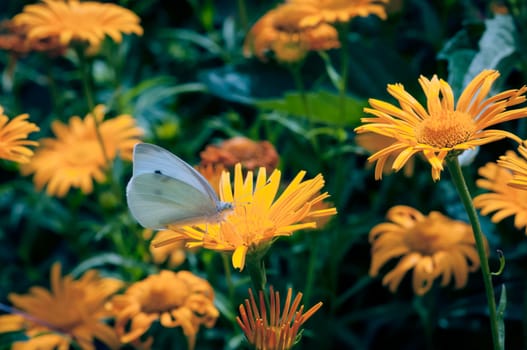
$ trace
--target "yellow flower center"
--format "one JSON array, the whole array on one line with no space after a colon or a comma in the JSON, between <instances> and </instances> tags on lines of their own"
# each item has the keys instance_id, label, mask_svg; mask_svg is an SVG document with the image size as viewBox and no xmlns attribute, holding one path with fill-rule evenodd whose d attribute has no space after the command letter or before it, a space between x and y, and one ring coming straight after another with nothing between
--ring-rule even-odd
<instances>
[{"instance_id":1,"label":"yellow flower center","mask_svg":"<svg viewBox=\"0 0 527 350\"><path fill-rule=\"evenodd\" d=\"M432 116L422 121L416 131L416 138L418 142L424 144L439 148L450 148L467 141L471 135L475 132L475 123L472 117L468 114L456 111L451 112L449 111L444 114Z\"/></svg>"},{"instance_id":2,"label":"yellow flower center","mask_svg":"<svg viewBox=\"0 0 527 350\"><path fill-rule=\"evenodd\" d=\"M439 251L443 250L447 250L451 247L457 245L464 237L464 233L466 229L463 223L456 222L444 216L438 212L431 212L423 221L416 222L415 226L409 229L405 237L405 242L412 251L418 252L424 255L433 255Z\"/></svg>"}]
</instances>

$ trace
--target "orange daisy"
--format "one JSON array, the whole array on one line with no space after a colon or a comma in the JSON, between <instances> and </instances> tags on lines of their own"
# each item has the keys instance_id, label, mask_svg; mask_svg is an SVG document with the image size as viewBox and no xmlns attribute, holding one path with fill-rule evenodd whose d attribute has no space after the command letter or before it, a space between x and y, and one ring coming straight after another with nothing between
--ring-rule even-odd
<instances>
[{"instance_id":1,"label":"orange daisy","mask_svg":"<svg viewBox=\"0 0 527 350\"><path fill-rule=\"evenodd\" d=\"M372 108L365 108L364 111L375 116L360 119L363 124L355 129L357 133L371 132L394 139L393 143L367 158L372 162L376 161L375 174L376 179L381 179L385 163L394 157L392 169L398 172L415 154L422 154L432 166L432 178L439 181L444 161L447 155L456 155L465 150L506 138L521 141L515 134L506 131L487 128L496 124L527 116L527 107L508 110L506 108L526 102L525 94L527 87L505 91L486 99L494 81L499 77L499 72L492 70L484 70L470 82L455 104L453 92L448 83L434 75L431 80L421 76L419 82L426 96L427 104L425 108L399 84L388 85L388 92L399 101L400 108L386 102L374 99L368 100Z\"/></svg>"},{"instance_id":2,"label":"orange daisy","mask_svg":"<svg viewBox=\"0 0 527 350\"><path fill-rule=\"evenodd\" d=\"M26 114L20 115L10 120L4 113L3 109L0 105L0 159L4 159L20 163L28 163L33 155L33 151L27 147L30 146L38 146L38 142L29 140L27 138L30 133L40 131L39 127L33 123L27 121L30 115Z\"/></svg>"},{"instance_id":3,"label":"orange daisy","mask_svg":"<svg viewBox=\"0 0 527 350\"><path fill-rule=\"evenodd\" d=\"M435 279L440 278L442 287L448 285L453 278L455 282L455 288L463 288L468 282L468 273L479 269L480 263L471 226L467 223L451 219L438 212L433 211L427 216L410 207L400 205L391 208L387 214L388 222L379 224L372 228L369 235L369 239L372 244L370 274L373 278L378 275L382 266L392 259L402 257L393 270L387 273L382 280L383 285L388 285L390 291L395 292L407 272L413 268L413 290L418 295L423 295L430 290Z\"/></svg>"}]
</instances>

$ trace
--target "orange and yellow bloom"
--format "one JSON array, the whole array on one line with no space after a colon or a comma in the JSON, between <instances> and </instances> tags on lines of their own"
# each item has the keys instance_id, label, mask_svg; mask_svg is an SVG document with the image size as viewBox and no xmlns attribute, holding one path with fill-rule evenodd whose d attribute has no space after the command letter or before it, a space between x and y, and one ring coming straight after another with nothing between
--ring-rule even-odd
<instances>
[{"instance_id":1,"label":"orange and yellow bloom","mask_svg":"<svg viewBox=\"0 0 527 350\"><path fill-rule=\"evenodd\" d=\"M39 40L58 35L61 45L67 46L73 41L87 42L92 50L97 50L106 35L118 43L122 42L122 33L129 34L134 33L142 36L143 30L139 23L140 19L136 14L129 10L115 4L92 1L66 0L42 0L42 3L25 6L22 13L16 15L13 19L16 24L27 26L27 39L32 40Z\"/></svg>"},{"instance_id":2,"label":"orange and yellow bloom","mask_svg":"<svg viewBox=\"0 0 527 350\"><path fill-rule=\"evenodd\" d=\"M17 342L13 344L13 349L38 349L43 350L68 349L70 344L76 343L82 350L96 350L95 339L102 342L112 349L119 348L119 341L113 329L102 321L110 316L104 307L109 297L119 290L123 285L121 281L109 278L101 278L95 270L88 270L80 279L75 280L70 276L61 277L61 264L55 263L51 270L51 291L40 287L32 287L27 295L10 294L9 299L15 307L28 316L23 316L19 314L0 316L0 332L7 332L23 330L30 340Z\"/></svg>"},{"instance_id":3,"label":"orange and yellow bloom","mask_svg":"<svg viewBox=\"0 0 527 350\"><path fill-rule=\"evenodd\" d=\"M391 208L387 214L388 222L379 224L372 228L369 235L369 239L372 245L372 257L370 269L370 274L373 278L380 273L380 269L391 259L402 257L394 269L387 273L382 280L383 285L387 285L391 292L395 292L407 272L413 268L413 289L416 295L424 295L432 287L434 280L441 278L441 286L447 286L453 278L455 282L455 288L462 288L467 284L469 272L475 271L480 267L480 263L471 226L467 223L451 219L438 212L433 211L427 216L410 207L399 205Z\"/></svg>"},{"instance_id":4,"label":"orange and yellow bloom","mask_svg":"<svg viewBox=\"0 0 527 350\"><path fill-rule=\"evenodd\" d=\"M104 120L105 108L99 105L83 119L77 116L73 116L66 125L59 121L53 121L51 128L57 138L47 138L40 140L40 145L31 161L20 168L23 175L34 174L34 182L37 189L41 190L47 185L46 192L51 196L64 197L71 188L79 188L86 194L93 192L93 181L101 182L105 180L105 171L109 166L108 162L118 156L126 160L131 160L133 147L136 143L140 142L139 138L142 134L142 130L136 126L134 118L129 115L120 115L112 119ZM97 135L97 126L104 146L104 151Z\"/></svg>"},{"instance_id":5,"label":"orange and yellow bloom","mask_svg":"<svg viewBox=\"0 0 527 350\"><path fill-rule=\"evenodd\" d=\"M308 27L324 22L328 23L343 22L347 22L356 17L366 17L370 15L375 15L382 19L386 19L387 16L385 7L389 0L289 0L289 3L299 6L300 5L309 5L314 7L316 11L303 17L301 22L301 26Z\"/></svg>"},{"instance_id":6,"label":"orange and yellow bloom","mask_svg":"<svg viewBox=\"0 0 527 350\"><path fill-rule=\"evenodd\" d=\"M500 157L500 159L496 162L502 167L510 170L513 174L512 178L508 183L509 185L517 188L523 190L527 190L527 141L523 141L523 143L519 146L518 151L521 157L516 156L516 154L512 152Z\"/></svg>"},{"instance_id":7,"label":"orange and yellow bloom","mask_svg":"<svg viewBox=\"0 0 527 350\"><path fill-rule=\"evenodd\" d=\"M490 192L481 194L475 197L473 201L476 208L480 209L482 215L488 215L494 212L491 218L492 222L497 223L510 216L514 216L514 226L518 229L524 229L527 234L527 190L510 185L513 180L513 174L510 170L495 163L488 163L477 171L482 178L476 181L477 186ZM527 169L527 160L520 158L514 151L509 151L501 158L507 166L510 163Z\"/></svg>"},{"instance_id":8,"label":"orange and yellow bloom","mask_svg":"<svg viewBox=\"0 0 527 350\"><path fill-rule=\"evenodd\" d=\"M260 168L255 184L253 181L253 174L249 171L244 181L240 164L235 166L234 177L234 191L232 190L229 173L223 173L220 189L220 200L234 203L234 211L227 215L224 221L218 224L205 224L192 227L167 227L175 232L174 236L163 241L153 242L157 246L176 240L187 240L187 247L200 247L225 252L232 252L232 261L234 268L244 269L247 254L263 256L274 240L281 236L290 236L296 231L308 228L316 228L315 218L336 215L336 208L329 208L314 210L313 206L329 196L327 192L319 193L324 185L324 180L321 174L310 180L302 181L305 175L304 171L300 172L279 197L275 200L280 184L280 171L276 170L267 178L265 168Z\"/></svg>"},{"instance_id":9,"label":"orange and yellow bloom","mask_svg":"<svg viewBox=\"0 0 527 350\"><path fill-rule=\"evenodd\" d=\"M527 87L505 91L486 99L492 85L499 76L499 72L492 70L484 70L469 83L455 104L452 88L447 82L434 76L431 80L421 76L419 82L426 96L426 108L407 92L401 84L388 85L388 92L399 101L400 107L375 99L369 99L371 108L365 108L365 112L375 116L360 119L363 124L354 130L358 133L371 132L395 139L393 143L369 157L370 162L376 161L375 178L380 180L385 163L394 157L392 169L398 172L415 154L422 154L431 165L433 180L439 180L445 158L450 154L454 154L505 138L510 138L518 142L522 141L515 134L506 131L486 128L497 124L527 116L527 107L507 110L507 108L526 102L525 94Z\"/></svg>"},{"instance_id":10,"label":"orange and yellow bloom","mask_svg":"<svg viewBox=\"0 0 527 350\"><path fill-rule=\"evenodd\" d=\"M309 51L322 51L340 47L340 43L338 39L338 33L335 28L327 24L323 23L307 27L301 27L300 24L304 17L310 14L315 14L317 10L314 6L299 4L291 4L287 3L278 6L274 9L268 12L260 19L256 22L248 34L244 46L244 52L247 57L254 53L261 60L266 61L266 52L273 52L276 58L282 62L294 62L301 61Z\"/></svg>"},{"instance_id":11,"label":"orange and yellow bloom","mask_svg":"<svg viewBox=\"0 0 527 350\"><path fill-rule=\"evenodd\" d=\"M187 271L174 272L163 269L159 274L149 276L143 280L132 284L123 295L115 295L106 307L115 315L115 328L122 343L140 342L140 337L147 332L153 322L159 321L162 326L168 328L181 327L187 339L189 350L194 348L197 334L201 325L209 328L213 327L219 314L213 303L214 299L214 291L207 281Z\"/></svg>"},{"instance_id":12,"label":"orange and yellow bloom","mask_svg":"<svg viewBox=\"0 0 527 350\"><path fill-rule=\"evenodd\" d=\"M4 113L3 109L0 105L0 159L10 160L19 163L28 163L33 155L33 151L27 146L38 146L38 142L29 140L27 139L29 134L40 130L38 126L33 123L27 121L30 115L26 114L20 115L10 120Z\"/></svg>"},{"instance_id":13,"label":"orange and yellow bloom","mask_svg":"<svg viewBox=\"0 0 527 350\"><path fill-rule=\"evenodd\" d=\"M252 290L249 289L250 299L246 299L244 304L240 305L239 310L240 315L236 319L250 344L257 350L287 350L292 348L298 341L297 337L302 326L312 315L322 307L322 302L318 303L304 313L304 305L300 305L303 294L299 292L292 301L292 288L288 289L286 298L282 311L280 301L280 292L275 292L271 286L270 291L270 304L268 309L265 302L263 291L259 291L259 304L255 299Z\"/></svg>"}]
</instances>

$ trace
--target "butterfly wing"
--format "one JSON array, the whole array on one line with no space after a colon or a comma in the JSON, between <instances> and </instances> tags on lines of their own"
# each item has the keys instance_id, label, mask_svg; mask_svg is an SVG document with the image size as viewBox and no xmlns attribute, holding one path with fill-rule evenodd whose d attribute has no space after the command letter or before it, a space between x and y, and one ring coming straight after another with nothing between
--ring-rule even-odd
<instances>
[{"instance_id":1,"label":"butterfly wing","mask_svg":"<svg viewBox=\"0 0 527 350\"><path fill-rule=\"evenodd\" d=\"M218 211L215 202L199 189L188 183L162 174L152 173L143 173L133 176L127 186L127 199L129 208L133 216L143 227L157 229L165 228L169 224L181 226L213 221L218 217Z\"/></svg>"},{"instance_id":2,"label":"butterfly wing","mask_svg":"<svg viewBox=\"0 0 527 350\"><path fill-rule=\"evenodd\" d=\"M178 157L166 150L156 145L145 143L140 143L134 146L133 165L133 177L143 174L150 174L155 173L164 175L178 180L185 183L204 193L214 202L219 202L218 197L206 179L196 170Z\"/></svg>"}]
</instances>

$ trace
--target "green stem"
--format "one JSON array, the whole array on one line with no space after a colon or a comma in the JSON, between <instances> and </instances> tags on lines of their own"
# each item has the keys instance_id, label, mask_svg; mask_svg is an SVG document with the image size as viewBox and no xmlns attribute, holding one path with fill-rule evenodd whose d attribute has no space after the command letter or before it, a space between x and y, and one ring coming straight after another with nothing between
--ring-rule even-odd
<instances>
[{"instance_id":1,"label":"green stem","mask_svg":"<svg viewBox=\"0 0 527 350\"><path fill-rule=\"evenodd\" d=\"M263 259L257 254L248 254L246 258L246 266L253 285L256 296L260 290L265 292L266 279L266 275L264 263Z\"/></svg>"},{"instance_id":2,"label":"green stem","mask_svg":"<svg viewBox=\"0 0 527 350\"><path fill-rule=\"evenodd\" d=\"M234 287L232 279L231 267L231 263L229 257L225 254L221 254L224 269L226 282L228 290L229 299L231 303L231 305L234 305Z\"/></svg>"},{"instance_id":3,"label":"green stem","mask_svg":"<svg viewBox=\"0 0 527 350\"><path fill-rule=\"evenodd\" d=\"M80 67L82 84L86 100L89 113L94 113L95 106L93 94L90 81L90 65L86 56L84 53L83 48L78 48L77 52L80 63ZM101 148L105 162L111 168L111 164L100 130L100 124L95 115L93 115L94 119L96 136Z\"/></svg>"},{"instance_id":4,"label":"green stem","mask_svg":"<svg viewBox=\"0 0 527 350\"><path fill-rule=\"evenodd\" d=\"M476 210L473 204L471 195L465 181L457 156L446 157L446 164L451 175L453 182L462 201L471 223L476 244L478 255L481 263L481 267L487 300L493 345L493 350L501 350L500 343L498 321L496 307L496 303L490 270L488 262L484 240L484 235L481 228Z\"/></svg>"},{"instance_id":5,"label":"green stem","mask_svg":"<svg viewBox=\"0 0 527 350\"><path fill-rule=\"evenodd\" d=\"M316 263L318 256L318 250L319 244L318 239L319 235L311 236L313 235L308 235L308 240L310 240L310 254L306 272L307 274L306 281L306 285L304 291L304 299L305 303L309 303L311 296L315 279L315 271Z\"/></svg>"},{"instance_id":6,"label":"green stem","mask_svg":"<svg viewBox=\"0 0 527 350\"><path fill-rule=\"evenodd\" d=\"M343 121L345 119L346 109L346 95L349 66L348 37L349 25L348 21L339 25L339 36L341 44L340 55L341 53L340 82L339 87L340 109L340 114Z\"/></svg>"},{"instance_id":7,"label":"green stem","mask_svg":"<svg viewBox=\"0 0 527 350\"><path fill-rule=\"evenodd\" d=\"M246 10L245 0L237 0L238 11L241 27L244 33L246 33L247 32L249 28L248 23L247 8Z\"/></svg>"}]
</instances>

